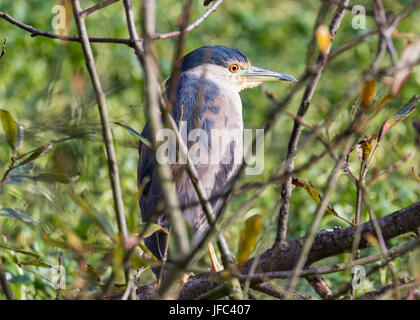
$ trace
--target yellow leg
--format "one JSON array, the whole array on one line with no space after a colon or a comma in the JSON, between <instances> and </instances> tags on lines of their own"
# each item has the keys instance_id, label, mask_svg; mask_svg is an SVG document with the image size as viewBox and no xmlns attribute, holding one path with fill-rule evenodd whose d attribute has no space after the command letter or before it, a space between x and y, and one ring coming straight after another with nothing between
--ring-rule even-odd
<instances>
[{"instance_id":1,"label":"yellow leg","mask_svg":"<svg viewBox=\"0 0 420 320\"><path fill-rule=\"evenodd\" d=\"M223 270L223 265L222 267L218 260L213 246L211 242L208 245L208 249L211 261L212 267L212 271L214 272L218 272Z\"/></svg>"}]
</instances>

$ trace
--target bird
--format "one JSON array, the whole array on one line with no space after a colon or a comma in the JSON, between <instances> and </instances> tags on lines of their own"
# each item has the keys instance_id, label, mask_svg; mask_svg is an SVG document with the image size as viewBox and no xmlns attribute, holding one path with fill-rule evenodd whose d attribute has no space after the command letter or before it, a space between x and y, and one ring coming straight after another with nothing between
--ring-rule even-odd
<instances>
[{"instance_id":1,"label":"bird","mask_svg":"<svg viewBox=\"0 0 420 320\"><path fill-rule=\"evenodd\" d=\"M176 84L171 81L172 74L164 83L166 87L164 94L167 99L173 93L171 113L179 129L183 127L188 136L195 130L208 135L206 139L187 141L189 155L196 155L193 161L207 197L210 201L214 213L218 212L223 202L219 195L227 192L242 163L243 135L242 101L239 94L242 90L255 87L266 81L298 81L291 76L280 72L253 66L244 53L235 48L217 45L199 47L181 58L180 70ZM153 151L144 143L140 141L137 180L139 188L143 183L143 189L139 202L143 222L151 222L159 224L164 230L170 228L167 213L154 214L162 198L161 192L153 161ZM194 241L201 239L209 228L208 222L200 204L193 185L185 169L177 164L171 164L173 177L180 205L183 210L183 216L194 232ZM158 231L145 238L145 245L159 261L165 258L167 233ZM209 249L213 269L220 269L212 245ZM149 124L146 124L142 132L142 137L149 138ZM216 152L219 156L217 161L208 161ZM215 132L223 132L224 136L211 136ZM159 269L153 269L158 278ZM219 138L227 140L220 144ZM200 151L197 157L197 144Z\"/></svg>"}]
</instances>

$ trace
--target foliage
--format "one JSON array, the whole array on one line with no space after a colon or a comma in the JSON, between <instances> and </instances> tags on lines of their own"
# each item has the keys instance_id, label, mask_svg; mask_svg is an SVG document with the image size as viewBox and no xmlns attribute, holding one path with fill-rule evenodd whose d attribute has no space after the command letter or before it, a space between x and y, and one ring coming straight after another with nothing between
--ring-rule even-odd
<instances>
[{"instance_id":1,"label":"foliage","mask_svg":"<svg viewBox=\"0 0 420 320\"><path fill-rule=\"evenodd\" d=\"M0 61L0 112L2 128L0 135L0 177L7 177L0 183L0 261L4 262L12 289L18 299L55 299L56 289L51 281L52 267L58 265L61 252L66 284L60 295L67 297L89 298L98 293L114 269L117 284L124 283L123 260L109 179L100 123L95 100L79 43L36 37L1 19L1 40L7 35L7 52ZM413 103L405 106L414 114L402 121L408 114L408 110L396 111L420 91L420 70L417 66L391 93L386 80L360 82L375 56L377 47L377 35L330 61L324 70L305 120L311 126L317 126L335 112L335 117L320 133L330 141L347 127L357 105L364 112L373 114L353 145L365 137L377 136L376 145L362 143L362 162L371 167L366 177L367 200L378 218L419 200L419 147L416 143L416 129L410 124L418 115ZM184 53L204 45L219 44L238 48L247 54L254 65L281 71L296 77L306 68L306 54L321 1L226 1L202 24L188 34ZM138 195L136 176L139 138L148 143L139 133L146 123L142 71L131 47L115 44L93 44L98 73L106 93L120 171L121 184L129 231L134 236L144 228L137 203ZM263 192L251 209L225 234L233 252L240 252L238 259L242 264L255 247L260 227L264 233L254 254L261 253L273 244L276 233L277 203L280 198L281 186L273 185ZM263 182L272 176L275 169L285 157L293 119L283 114L265 140L264 172L259 176L244 176L242 183ZM52 7L62 1L56 0L2 0L0 9L26 24L52 32ZM346 221L354 218L357 188L348 175L342 174L328 206L329 215L325 215L321 224L322 229L348 225ZM128 38L128 33L121 2L89 15L88 30L90 35ZM305 235L311 226L316 205L309 195L296 187L291 197L288 239L292 240ZM241 93L245 128L262 128L273 104L259 88ZM327 156L298 175L300 183L319 202L321 198L320 193L305 181L311 181L322 190L336 161ZM178 29L177 21L182 11L182 1L160 0L158 4L157 32L166 32ZM170 74L177 45L177 39L155 40L162 81ZM146 284L155 280L149 267L157 264L143 244L135 249L132 265L142 271L139 284ZM352 12L347 12L333 44L333 50L367 31L352 29ZM316 140L298 151L296 168L324 149L320 140ZM357 294L388 284L393 277L386 267L382 273L374 275ZM418 264L407 255L393 263L399 276L412 275ZM420 30L415 15L419 13L418 7L412 15L402 20L397 33L419 34ZM327 284L336 292L349 281L349 274L342 272L325 276ZM229 204L226 220L233 215L253 193L238 194ZM316 38L323 52L329 44L325 28L317 29ZM410 153L414 155L396 169L379 176L374 174L393 165ZM282 98L286 92L288 85L268 84L266 88ZM348 161L349 171L358 172L361 162L355 153L351 153ZM386 9L396 12L410 2L402 1L385 1ZM301 279L296 290L305 294L316 295L307 282ZM410 40L394 37L394 43L399 54L408 46ZM193 1L192 17L199 17L205 10L201 1ZM206 270L210 263L207 257L194 264L194 271ZM287 106L295 114L301 97L298 93ZM252 230L255 239L246 244L240 230ZM347 254L327 259L331 263L347 262ZM66 33L77 34L75 23L71 20ZM386 67L393 63L387 54L379 66ZM402 243L408 237L400 237L389 242L390 246ZM301 142L311 136L311 129L303 129ZM358 91L360 101L346 99L354 91ZM167 232L151 224L146 232ZM372 9L371 1L361 1L368 11ZM374 26L373 18L367 17L367 29ZM83 1L84 9L99 1ZM139 13L139 1L133 1L134 12ZM363 210L361 220L368 221L368 211ZM373 247L362 254L378 253L378 249ZM337 211L344 220L336 219Z\"/></svg>"}]
</instances>

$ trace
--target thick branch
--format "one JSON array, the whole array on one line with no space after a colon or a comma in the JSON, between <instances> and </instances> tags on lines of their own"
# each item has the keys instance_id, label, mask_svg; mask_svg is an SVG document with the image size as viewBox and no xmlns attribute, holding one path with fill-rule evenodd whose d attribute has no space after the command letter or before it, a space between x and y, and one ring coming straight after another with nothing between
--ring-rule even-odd
<instances>
[{"instance_id":1,"label":"thick branch","mask_svg":"<svg viewBox=\"0 0 420 320\"><path fill-rule=\"evenodd\" d=\"M310 251L308 255L307 266L322 259L344 253L351 252L354 236L356 232L356 227L353 226L336 230L324 230L317 233ZM292 270L299 258L306 238L300 238L293 241L283 243L275 256L273 256L274 248L268 250L259 257L259 263L256 272L261 273L273 272L285 270ZM384 239L388 240L403 234L417 230L420 226L420 201L408 207L400 210L379 219L377 221L382 231ZM184 285L180 293L179 299L193 299L206 292L216 287L219 283L214 280L209 274L203 275L190 278ZM362 236L359 248L363 249L370 246L370 245L363 235L369 234L375 234L375 229L372 222L367 222L362 225ZM150 299L150 293L153 289L153 285L138 287L137 296L138 299ZM250 259L242 270L243 275L246 276L254 260ZM366 257L367 262L371 262L378 261L376 257L369 259ZM304 269L301 274L303 276L317 273L306 272ZM402 246L412 249L412 245ZM291 271L285 276L289 276L293 273ZM390 248L390 254L394 251Z\"/></svg>"}]
</instances>

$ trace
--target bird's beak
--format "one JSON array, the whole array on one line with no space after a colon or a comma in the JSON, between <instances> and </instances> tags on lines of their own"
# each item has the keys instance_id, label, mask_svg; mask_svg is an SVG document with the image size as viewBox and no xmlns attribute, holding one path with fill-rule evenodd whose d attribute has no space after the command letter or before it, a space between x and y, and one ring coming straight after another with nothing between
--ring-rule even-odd
<instances>
[{"instance_id":1,"label":"bird's beak","mask_svg":"<svg viewBox=\"0 0 420 320\"><path fill-rule=\"evenodd\" d=\"M246 70L243 74L248 82L253 82L276 81L298 81L293 77L288 75L280 72L270 70L262 68L251 66Z\"/></svg>"}]
</instances>

